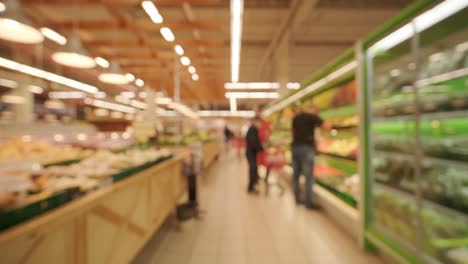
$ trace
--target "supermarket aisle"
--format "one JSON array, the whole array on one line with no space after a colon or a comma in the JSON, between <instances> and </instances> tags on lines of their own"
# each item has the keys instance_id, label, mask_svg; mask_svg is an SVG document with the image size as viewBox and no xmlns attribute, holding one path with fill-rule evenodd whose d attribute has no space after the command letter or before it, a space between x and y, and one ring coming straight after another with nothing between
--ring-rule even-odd
<instances>
[{"instance_id":1,"label":"supermarket aisle","mask_svg":"<svg viewBox=\"0 0 468 264\"><path fill-rule=\"evenodd\" d=\"M340 230L321 212L306 210L302 207L296 207L291 193L287 192L282 196L273 195L250 196L246 194L247 170L245 161L233 156L227 156L222 158L209 169L200 182L200 199L202 208L208 210L203 221L196 221L192 220L184 223L181 232L174 231L167 227L163 227L148 243L141 253L135 260L135 264L151 263L166 264L213 264L217 263L228 264L268 264L345 263L349 264L354 263L381 263L378 258L364 254L350 238Z\"/></svg>"}]
</instances>

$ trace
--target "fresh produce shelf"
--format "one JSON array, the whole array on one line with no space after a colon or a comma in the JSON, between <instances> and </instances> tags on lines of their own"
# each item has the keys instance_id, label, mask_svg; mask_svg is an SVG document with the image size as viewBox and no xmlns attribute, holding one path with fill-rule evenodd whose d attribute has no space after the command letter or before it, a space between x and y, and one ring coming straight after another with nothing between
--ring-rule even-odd
<instances>
[{"instance_id":1,"label":"fresh produce shelf","mask_svg":"<svg viewBox=\"0 0 468 264\"><path fill-rule=\"evenodd\" d=\"M338 190L332 186L319 179L317 179L316 182L325 189L330 192L337 197L343 201L347 204L354 208L357 208L357 202L355 198L351 195L344 192L342 192Z\"/></svg>"},{"instance_id":2,"label":"fresh produce shelf","mask_svg":"<svg viewBox=\"0 0 468 264\"><path fill-rule=\"evenodd\" d=\"M76 197L77 191L76 189L70 189L53 194L45 198L37 200L23 207L6 210L0 210L0 231L21 223L45 213L69 202Z\"/></svg>"},{"instance_id":3,"label":"fresh produce shelf","mask_svg":"<svg viewBox=\"0 0 468 264\"><path fill-rule=\"evenodd\" d=\"M46 164L42 167L46 168L54 166L66 166L71 165L75 163L77 163L83 160L84 159L72 159L74 160L69 160L57 162L55 163Z\"/></svg>"},{"instance_id":4,"label":"fresh produce shelf","mask_svg":"<svg viewBox=\"0 0 468 264\"><path fill-rule=\"evenodd\" d=\"M349 105L331 109L326 110L322 111L319 115L325 120L335 118L341 118L355 116L357 115L357 109L356 105L352 104L354 105Z\"/></svg>"},{"instance_id":5,"label":"fresh produce shelf","mask_svg":"<svg viewBox=\"0 0 468 264\"><path fill-rule=\"evenodd\" d=\"M317 154L327 156L329 157L343 159L351 161L357 161L357 157L349 156L341 156L336 154L324 152L322 151L318 151Z\"/></svg>"},{"instance_id":6,"label":"fresh produce shelf","mask_svg":"<svg viewBox=\"0 0 468 264\"><path fill-rule=\"evenodd\" d=\"M113 182L116 182L126 178L132 175L142 171L151 167L159 163L169 159L173 157L173 155L169 155L169 156L162 157L154 161L148 162L140 166L133 167L125 169L120 172L116 174L112 175L111 179L112 177Z\"/></svg>"},{"instance_id":7,"label":"fresh produce shelf","mask_svg":"<svg viewBox=\"0 0 468 264\"><path fill-rule=\"evenodd\" d=\"M346 129L344 130L353 129L357 129L358 127L357 123L356 125L346 125L342 126L338 125L332 125L332 129L339 129L337 130Z\"/></svg>"},{"instance_id":8,"label":"fresh produce shelf","mask_svg":"<svg viewBox=\"0 0 468 264\"><path fill-rule=\"evenodd\" d=\"M423 204L429 208L436 211L441 212L445 214L459 218L462 218L468 221L468 214L463 213L441 205L439 204L426 199L423 199ZM401 190L378 182L375 182L375 186L387 192L391 192L399 195L408 199L415 200L416 198L414 195L406 191Z\"/></svg>"}]
</instances>

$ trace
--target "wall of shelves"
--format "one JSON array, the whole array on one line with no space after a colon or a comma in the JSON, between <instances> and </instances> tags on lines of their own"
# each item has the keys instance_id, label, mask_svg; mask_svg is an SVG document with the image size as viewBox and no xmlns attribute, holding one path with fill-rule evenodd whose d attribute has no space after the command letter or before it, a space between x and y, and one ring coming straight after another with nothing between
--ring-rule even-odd
<instances>
[{"instance_id":1,"label":"wall of shelves","mask_svg":"<svg viewBox=\"0 0 468 264\"><path fill-rule=\"evenodd\" d=\"M400 41L386 46L381 43L397 36L399 31L388 32L366 50L366 87L369 123L369 138L364 139L371 158L368 163L370 192L367 194L368 228L392 241L400 255L405 251L414 257L404 257L409 263L465 263L468 259L468 203L467 150L468 130L466 110L468 106L467 74L468 70L468 29L466 1L456 2L459 9L446 18L437 20L437 16L432 16L430 21L440 21L431 26L422 23L419 14L412 14L406 27L411 33L405 38L400 36ZM431 13L434 5L428 4L426 12ZM438 8L449 3L454 1L443 1ZM456 10L452 2L451 11Z\"/></svg>"}]
</instances>

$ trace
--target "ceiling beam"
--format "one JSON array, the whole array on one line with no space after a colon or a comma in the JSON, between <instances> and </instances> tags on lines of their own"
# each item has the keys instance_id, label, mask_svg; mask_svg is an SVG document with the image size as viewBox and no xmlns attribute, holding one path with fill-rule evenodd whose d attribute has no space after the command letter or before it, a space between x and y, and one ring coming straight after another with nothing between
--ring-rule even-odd
<instances>
[{"instance_id":1,"label":"ceiling beam","mask_svg":"<svg viewBox=\"0 0 468 264\"><path fill-rule=\"evenodd\" d=\"M55 5L59 4L63 5L68 4L95 4L100 3L116 5L133 5L140 4L142 0L72 0L74 1L68 0L40 0L40 5ZM221 3L221 0L158 0L157 3L158 6L179 6L185 2L195 5L217 5ZM21 3L26 5L31 4L37 4L39 0L22 0Z\"/></svg>"},{"instance_id":2,"label":"ceiling beam","mask_svg":"<svg viewBox=\"0 0 468 264\"><path fill-rule=\"evenodd\" d=\"M260 78L262 77L266 64L267 66L268 61L274 54L277 48L283 40L288 31L290 31L294 29L297 17L302 17L304 13L309 12L315 7L319 0L293 0L286 16L281 23L280 27L279 27L270 43L265 52L259 64L258 69L258 74Z\"/></svg>"},{"instance_id":3,"label":"ceiling beam","mask_svg":"<svg viewBox=\"0 0 468 264\"><path fill-rule=\"evenodd\" d=\"M201 20L187 21L183 20L179 21L166 21L160 25L152 23L149 19L139 19L131 23L136 27L144 30L153 31L158 31L163 26L167 26L176 31L188 31L196 29L218 31L222 29L222 23L217 20ZM122 21L117 22L113 20L93 20L76 22L69 20L71 21L53 22L46 23L42 25L54 29L60 29L71 30L75 28L82 30L94 31L101 30L109 30L122 28L127 29L133 29L128 24Z\"/></svg>"}]
</instances>

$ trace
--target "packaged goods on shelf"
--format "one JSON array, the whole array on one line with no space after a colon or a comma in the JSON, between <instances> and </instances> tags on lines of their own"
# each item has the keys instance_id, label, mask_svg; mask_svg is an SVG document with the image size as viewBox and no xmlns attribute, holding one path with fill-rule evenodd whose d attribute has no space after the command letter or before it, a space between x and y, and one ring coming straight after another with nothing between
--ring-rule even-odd
<instances>
[{"instance_id":1,"label":"packaged goods on shelf","mask_svg":"<svg viewBox=\"0 0 468 264\"><path fill-rule=\"evenodd\" d=\"M318 145L318 151L322 153L336 154L336 155L344 157L355 157L357 156L358 144L358 138L356 137L350 137L352 138L342 139L329 139L320 141Z\"/></svg>"}]
</instances>

